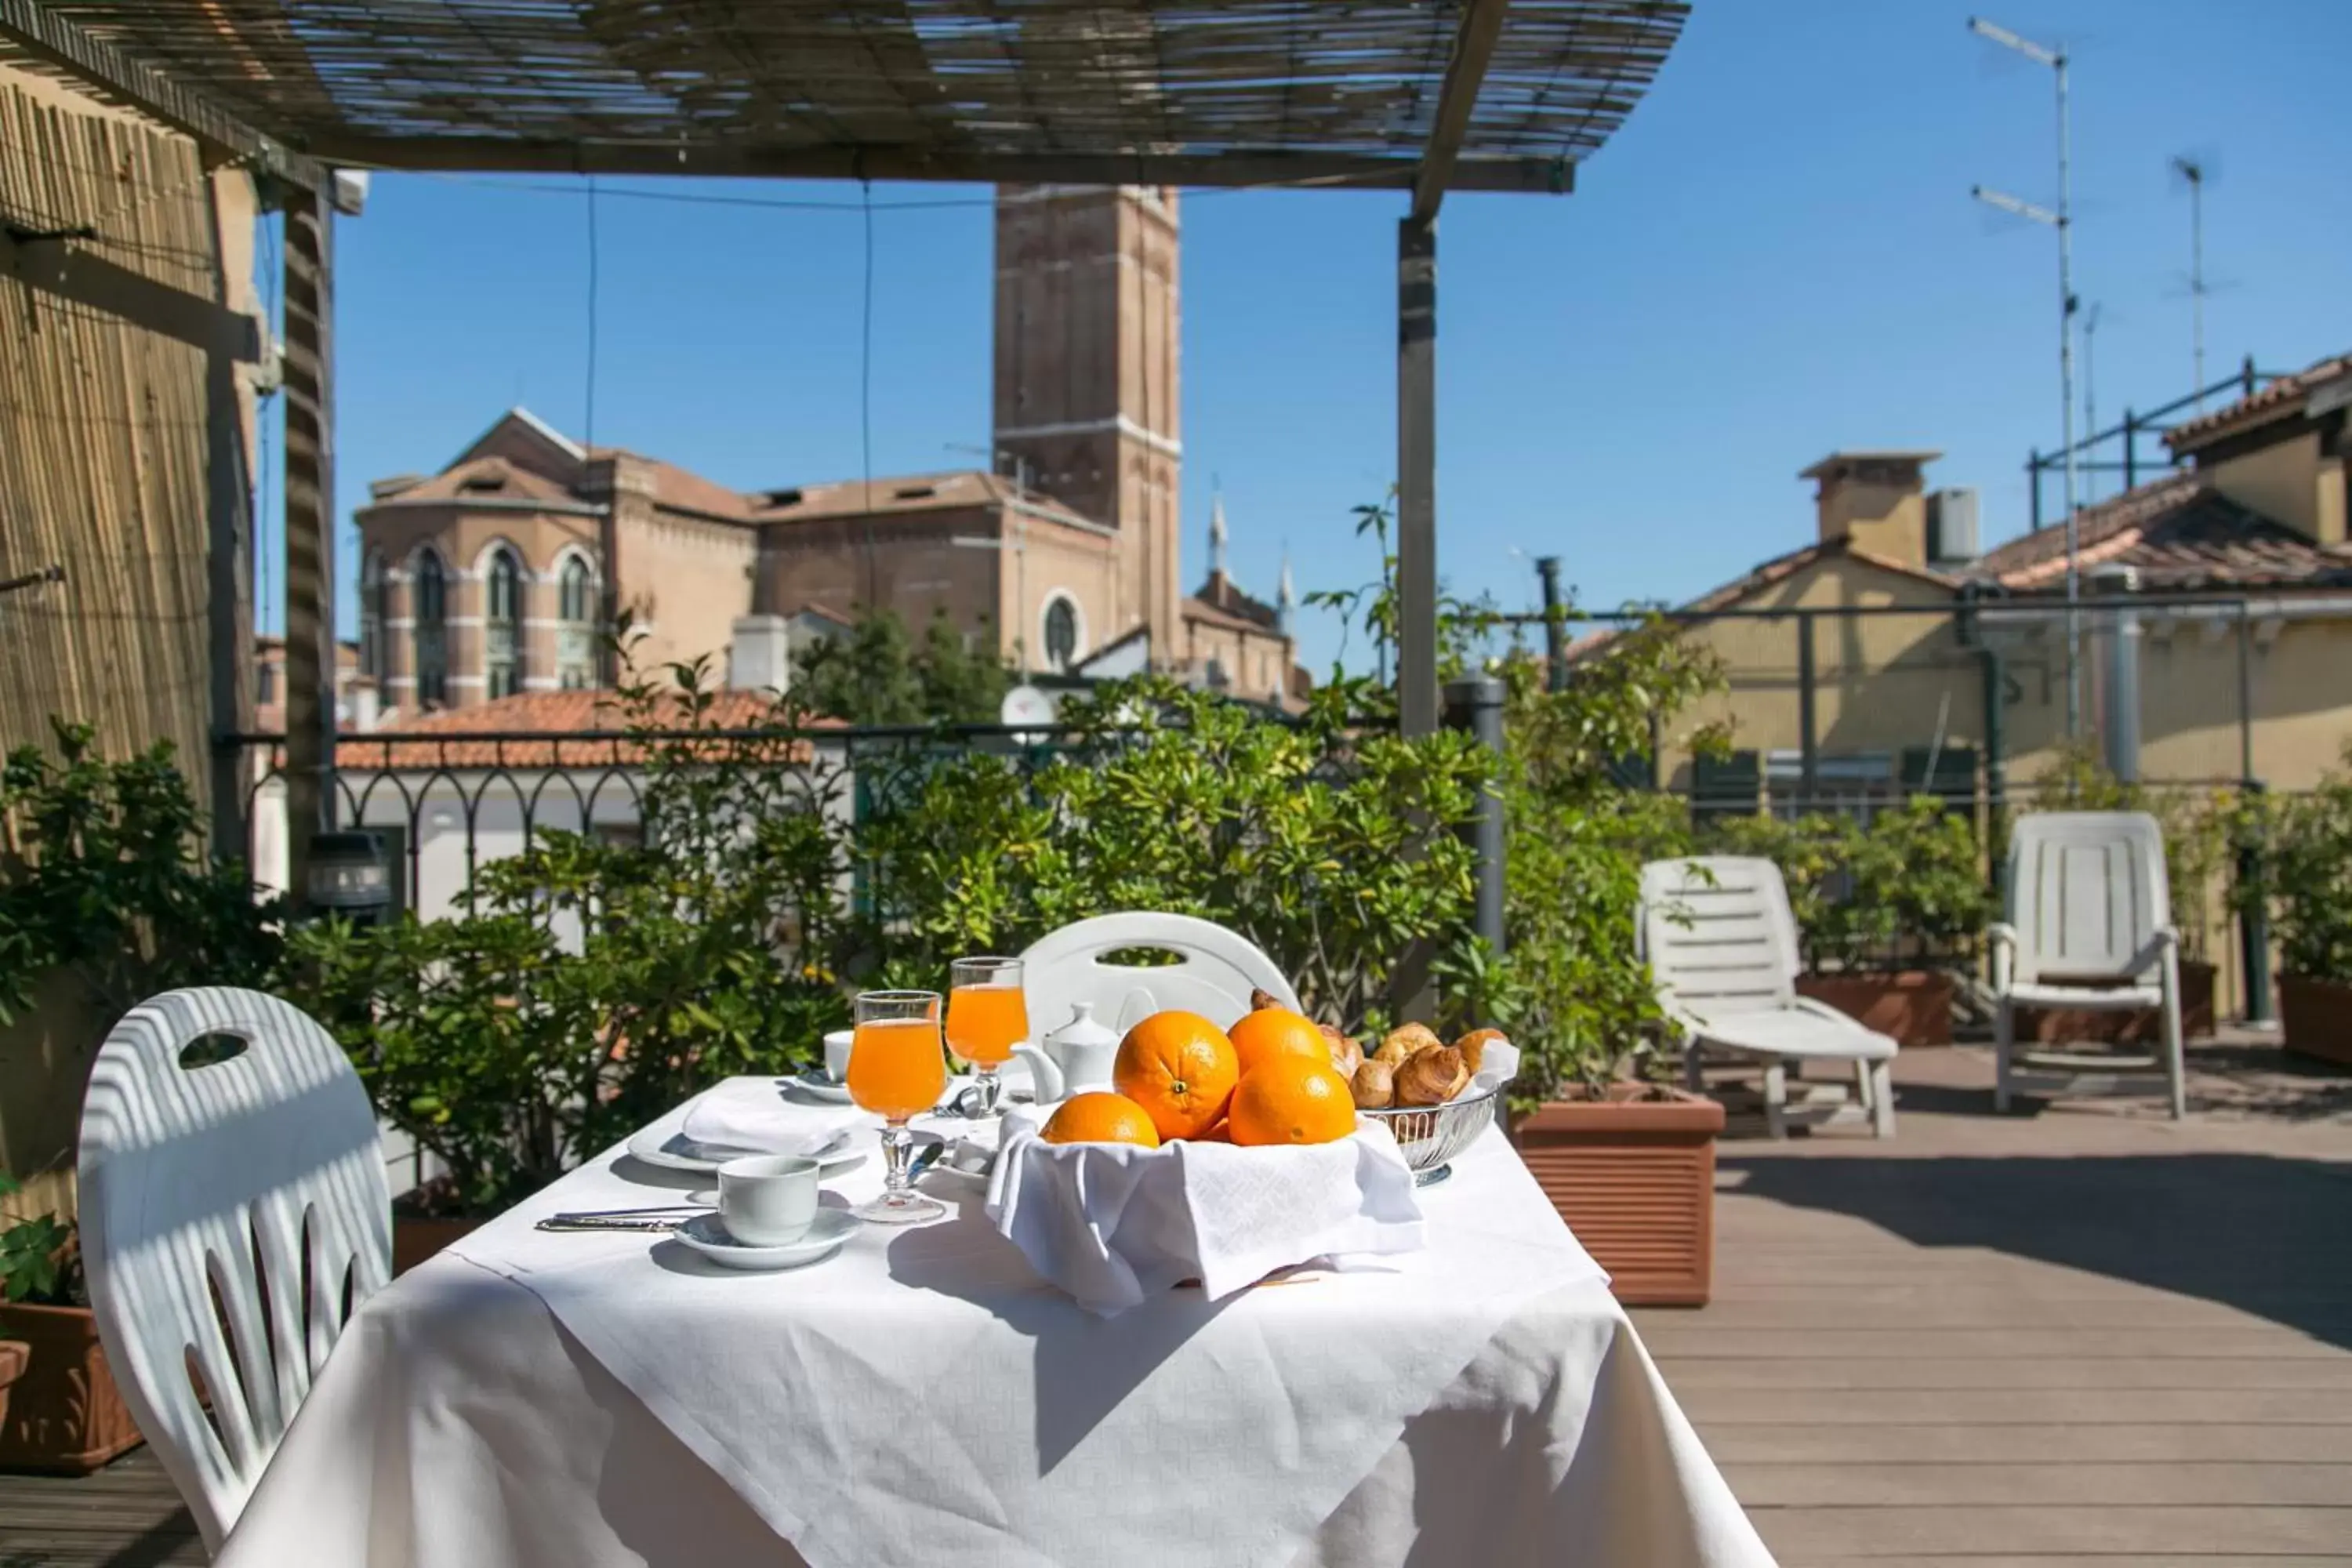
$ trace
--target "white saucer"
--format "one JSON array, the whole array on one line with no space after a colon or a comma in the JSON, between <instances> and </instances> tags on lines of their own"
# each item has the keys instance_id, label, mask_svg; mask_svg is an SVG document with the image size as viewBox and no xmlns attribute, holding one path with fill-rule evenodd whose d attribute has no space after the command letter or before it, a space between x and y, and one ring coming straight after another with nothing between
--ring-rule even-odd
<instances>
[{"instance_id":1,"label":"white saucer","mask_svg":"<svg viewBox=\"0 0 2352 1568\"><path fill-rule=\"evenodd\" d=\"M851 1104L852 1097L845 1084L816 1073L803 1075L787 1075L779 1081L787 1089L817 1101L832 1104Z\"/></svg>"},{"instance_id":2,"label":"white saucer","mask_svg":"<svg viewBox=\"0 0 2352 1568\"><path fill-rule=\"evenodd\" d=\"M720 1163L753 1152L741 1150L708 1151L680 1131L661 1134L649 1127L632 1136L625 1148L631 1156L656 1168L713 1175ZM833 1148L819 1156L821 1180L830 1180L858 1167L867 1159L863 1150L845 1147L856 1137L855 1130L839 1135Z\"/></svg>"},{"instance_id":3,"label":"white saucer","mask_svg":"<svg viewBox=\"0 0 2352 1568\"><path fill-rule=\"evenodd\" d=\"M835 1253L862 1223L856 1215L843 1209L821 1208L806 1236L787 1246L755 1246L737 1241L727 1233L717 1214L698 1215L671 1233L680 1244L726 1268L748 1271L772 1271L803 1267L822 1260Z\"/></svg>"}]
</instances>

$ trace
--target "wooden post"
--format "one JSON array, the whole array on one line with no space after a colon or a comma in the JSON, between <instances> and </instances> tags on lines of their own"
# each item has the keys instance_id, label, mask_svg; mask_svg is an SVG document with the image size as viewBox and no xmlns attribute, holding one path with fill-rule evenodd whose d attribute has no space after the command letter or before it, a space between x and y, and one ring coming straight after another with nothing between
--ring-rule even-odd
<instances>
[{"instance_id":1,"label":"wooden post","mask_svg":"<svg viewBox=\"0 0 2352 1568\"><path fill-rule=\"evenodd\" d=\"M251 728L253 665L250 482L235 353L230 344L215 342L207 349L205 373L206 535L209 773L211 854L215 860L251 860L244 751L222 738ZM206 180L208 211L216 236L223 218L215 187ZM230 298L227 278L215 265L214 284L225 309Z\"/></svg>"},{"instance_id":2,"label":"wooden post","mask_svg":"<svg viewBox=\"0 0 2352 1568\"><path fill-rule=\"evenodd\" d=\"M332 377L332 221L329 190L293 193L286 210L284 253L284 518L286 540L286 771L289 892L297 905L306 902L310 837L333 826L336 718L333 552Z\"/></svg>"},{"instance_id":3,"label":"wooden post","mask_svg":"<svg viewBox=\"0 0 2352 1568\"><path fill-rule=\"evenodd\" d=\"M1435 294L1435 224L1408 216L1400 224L1398 280L1398 621L1400 731L1408 737L1434 733L1438 724L1434 519L1435 421L1434 411Z\"/></svg>"}]
</instances>

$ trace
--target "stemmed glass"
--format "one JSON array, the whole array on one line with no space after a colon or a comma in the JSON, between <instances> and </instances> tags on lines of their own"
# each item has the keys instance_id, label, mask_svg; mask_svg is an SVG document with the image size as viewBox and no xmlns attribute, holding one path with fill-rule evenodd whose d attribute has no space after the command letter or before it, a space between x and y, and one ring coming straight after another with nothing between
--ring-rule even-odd
<instances>
[{"instance_id":1,"label":"stemmed glass","mask_svg":"<svg viewBox=\"0 0 2352 1568\"><path fill-rule=\"evenodd\" d=\"M933 1110L945 1089L948 1078L941 1040L941 999L937 993L919 991L869 991L855 999L855 1027L845 1084L854 1103L886 1119L882 1135L886 1169L884 1194L853 1211L862 1219L879 1224L906 1224L945 1215L945 1205L913 1190L908 1172L912 1141L907 1124L912 1117Z\"/></svg>"},{"instance_id":2,"label":"stemmed glass","mask_svg":"<svg viewBox=\"0 0 2352 1568\"><path fill-rule=\"evenodd\" d=\"M999 1068L1013 1056L1013 1047L1028 1037L1022 961L1014 957L976 957L953 961L945 1026L948 1050L975 1071L978 1104L967 1112L977 1119L995 1115L1000 1090Z\"/></svg>"}]
</instances>

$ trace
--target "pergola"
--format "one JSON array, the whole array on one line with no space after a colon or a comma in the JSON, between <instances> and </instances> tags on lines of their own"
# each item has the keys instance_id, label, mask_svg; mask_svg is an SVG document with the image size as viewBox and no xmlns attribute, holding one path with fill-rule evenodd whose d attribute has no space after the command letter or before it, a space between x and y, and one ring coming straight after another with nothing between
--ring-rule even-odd
<instances>
[{"instance_id":1,"label":"pergola","mask_svg":"<svg viewBox=\"0 0 2352 1568\"><path fill-rule=\"evenodd\" d=\"M1436 727L1434 417L1435 218L1447 190L1568 193L1584 159L1630 114L1681 32L1686 0L0 0L0 39L193 136L214 159L248 165L284 204L289 824L331 826L334 754L331 428L332 171L339 167L992 182L1391 187L1409 194L1398 247L1398 445L1401 723L1408 734Z\"/></svg>"}]
</instances>

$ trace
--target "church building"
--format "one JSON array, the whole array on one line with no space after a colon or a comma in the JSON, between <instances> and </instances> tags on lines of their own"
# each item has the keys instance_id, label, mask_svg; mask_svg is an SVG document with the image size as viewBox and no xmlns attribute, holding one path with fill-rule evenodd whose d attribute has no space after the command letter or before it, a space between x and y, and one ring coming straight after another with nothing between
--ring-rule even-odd
<instances>
[{"instance_id":1,"label":"church building","mask_svg":"<svg viewBox=\"0 0 2352 1568\"><path fill-rule=\"evenodd\" d=\"M1158 669L1253 700L1295 707L1309 685L1295 659L1287 565L1276 605L1244 594L1225 570L1223 498L1212 504L1211 570L1196 593L1181 589L1179 226L1173 188L1052 186L1001 187L996 203L992 468L791 485L739 493L661 459L614 447L586 448L520 407L508 412L437 473L378 480L356 519L361 536L361 664L396 716L472 706L526 692L606 685L595 632L609 613L625 610L646 637L641 663L713 655L742 687L781 685L798 649L873 609L890 608L917 631L942 610L968 637L987 637L1024 673L1083 678Z\"/></svg>"}]
</instances>

